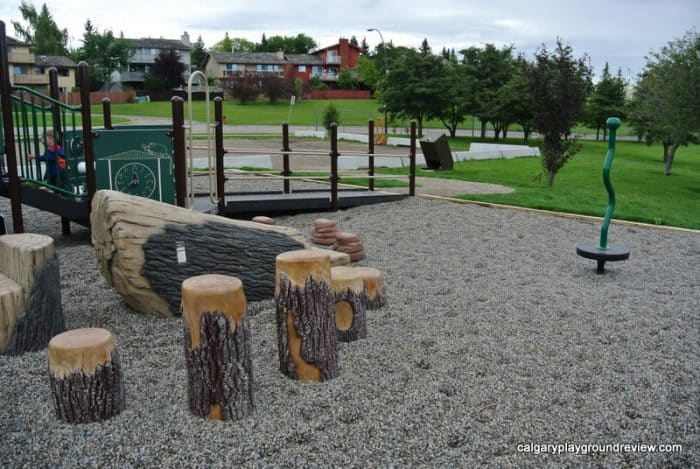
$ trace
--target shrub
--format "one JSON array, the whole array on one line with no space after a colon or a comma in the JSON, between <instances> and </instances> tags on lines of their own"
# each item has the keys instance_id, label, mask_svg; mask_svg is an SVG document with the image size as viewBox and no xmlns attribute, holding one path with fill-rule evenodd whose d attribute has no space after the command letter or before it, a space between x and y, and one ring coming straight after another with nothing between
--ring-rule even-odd
<instances>
[{"instance_id":1,"label":"shrub","mask_svg":"<svg viewBox=\"0 0 700 469\"><path fill-rule=\"evenodd\" d=\"M279 98L286 98L290 96L292 92L290 82L284 78L277 75L266 75L262 77L261 82L262 93L268 97L270 103L274 104Z\"/></svg>"},{"instance_id":2,"label":"shrub","mask_svg":"<svg viewBox=\"0 0 700 469\"><path fill-rule=\"evenodd\" d=\"M315 76L312 76L309 80L309 84L312 90L324 90L328 89L328 86L321 81L319 77Z\"/></svg>"},{"instance_id":3,"label":"shrub","mask_svg":"<svg viewBox=\"0 0 700 469\"><path fill-rule=\"evenodd\" d=\"M340 124L340 113L334 104L330 103L325 109L323 113L323 123L325 130L330 130L331 125L334 121L336 124Z\"/></svg>"},{"instance_id":4,"label":"shrub","mask_svg":"<svg viewBox=\"0 0 700 469\"><path fill-rule=\"evenodd\" d=\"M354 88L354 80L349 70L342 70L338 77L338 87L341 89L349 90Z\"/></svg>"},{"instance_id":5,"label":"shrub","mask_svg":"<svg viewBox=\"0 0 700 469\"><path fill-rule=\"evenodd\" d=\"M166 84L165 80L159 77L152 75L148 75L144 80L144 89L151 92L161 91L166 88Z\"/></svg>"},{"instance_id":6,"label":"shrub","mask_svg":"<svg viewBox=\"0 0 700 469\"><path fill-rule=\"evenodd\" d=\"M221 79L221 86L226 94L239 101L240 104L245 104L257 100L257 99L261 92L261 79L257 74L236 72L234 75Z\"/></svg>"}]
</instances>

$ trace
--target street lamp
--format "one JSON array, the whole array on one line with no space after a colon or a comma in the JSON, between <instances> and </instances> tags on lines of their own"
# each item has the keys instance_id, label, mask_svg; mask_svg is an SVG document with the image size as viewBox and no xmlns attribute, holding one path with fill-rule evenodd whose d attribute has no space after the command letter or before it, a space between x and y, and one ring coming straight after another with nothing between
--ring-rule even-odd
<instances>
[{"instance_id":1,"label":"street lamp","mask_svg":"<svg viewBox=\"0 0 700 469\"><path fill-rule=\"evenodd\" d=\"M388 75L387 60L387 55L386 46L381 31L375 28L368 28L367 30L368 32L375 31L379 34L381 40L384 66L385 80L386 80ZM387 117L386 104L383 105L384 115L384 134L387 135L388 133L387 128L388 130L388 121Z\"/></svg>"}]
</instances>

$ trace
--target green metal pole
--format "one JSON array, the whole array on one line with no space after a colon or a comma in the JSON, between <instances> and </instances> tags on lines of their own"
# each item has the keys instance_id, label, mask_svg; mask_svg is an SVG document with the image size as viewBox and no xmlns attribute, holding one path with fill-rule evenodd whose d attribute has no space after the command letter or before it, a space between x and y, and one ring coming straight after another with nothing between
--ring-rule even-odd
<instances>
[{"instance_id":1,"label":"green metal pole","mask_svg":"<svg viewBox=\"0 0 700 469\"><path fill-rule=\"evenodd\" d=\"M605 186L609 196L609 201L601 231L599 246L600 249L607 249L607 239L608 229L615 205L615 194L610 179L610 171L614 155L615 149L616 130L620 127L621 123L620 119L612 117L607 119L606 126L609 130L608 143L608 149L605 160L603 170L603 178Z\"/></svg>"}]
</instances>

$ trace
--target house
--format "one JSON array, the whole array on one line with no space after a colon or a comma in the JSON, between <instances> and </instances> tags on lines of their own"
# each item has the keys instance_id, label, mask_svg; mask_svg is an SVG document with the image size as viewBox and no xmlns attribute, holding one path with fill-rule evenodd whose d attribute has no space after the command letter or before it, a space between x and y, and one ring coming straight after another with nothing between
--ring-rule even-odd
<instances>
[{"instance_id":1,"label":"house","mask_svg":"<svg viewBox=\"0 0 700 469\"><path fill-rule=\"evenodd\" d=\"M226 53L214 52L208 53L204 61L205 73L208 77L219 79L237 72L256 73L275 73L281 76L287 75L307 81L314 75L331 86L337 81L339 73L343 70L349 70L352 74L356 75L360 56L362 49L349 43L347 39L341 38L337 44L306 54L285 54L281 51L276 53L257 53L235 52Z\"/></svg>"},{"instance_id":2,"label":"house","mask_svg":"<svg viewBox=\"0 0 700 469\"><path fill-rule=\"evenodd\" d=\"M282 52L272 53L220 52L211 52L206 55L204 62L206 76L218 79L230 76L238 72L247 73L270 74L284 75L287 60Z\"/></svg>"},{"instance_id":3,"label":"house","mask_svg":"<svg viewBox=\"0 0 700 469\"><path fill-rule=\"evenodd\" d=\"M354 75L356 75L359 62L359 58L362 52L360 47L350 44L347 38L340 38L338 43L312 52L312 55L319 57L322 62L322 72L319 78L325 82L336 82L339 74L342 70L348 70Z\"/></svg>"},{"instance_id":4,"label":"house","mask_svg":"<svg viewBox=\"0 0 700 469\"><path fill-rule=\"evenodd\" d=\"M286 74L294 77L294 79L299 78L305 82L309 80L312 76L321 77L323 73L323 61L319 56L311 54L289 54L285 56L287 60L286 67Z\"/></svg>"},{"instance_id":5,"label":"house","mask_svg":"<svg viewBox=\"0 0 700 469\"><path fill-rule=\"evenodd\" d=\"M27 86L45 94L49 94L49 68L54 67L58 70L58 86L60 92L67 92L76 86L76 74L77 64L68 58L63 56L34 55L31 51L28 44L8 36L7 39L9 72L10 84L18 86Z\"/></svg>"},{"instance_id":6,"label":"house","mask_svg":"<svg viewBox=\"0 0 700 469\"><path fill-rule=\"evenodd\" d=\"M182 63L187 67L182 79L188 81L191 70L191 55L192 47L188 33L184 32L180 39L147 38L133 39L128 39L132 44L133 54L129 61L128 70L124 71L116 72L112 79L114 81L119 81L124 85L128 85L136 89L143 89L144 81L156 57L163 51L174 50L179 53Z\"/></svg>"}]
</instances>

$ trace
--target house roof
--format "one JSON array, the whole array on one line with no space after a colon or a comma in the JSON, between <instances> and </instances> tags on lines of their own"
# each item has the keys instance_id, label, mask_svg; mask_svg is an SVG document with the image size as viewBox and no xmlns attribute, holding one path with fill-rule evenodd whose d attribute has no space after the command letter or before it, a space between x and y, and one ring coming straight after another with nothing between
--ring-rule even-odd
<instances>
[{"instance_id":1,"label":"house roof","mask_svg":"<svg viewBox=\"0 0 700 469\"><path fill-rule=\"evenodd\" d=\"M63 56L36 55L35 55L35 64L41 66L47 67L54 66L52 67L71 68L76 68L79 66L77 64L67 57Z\"/></svg>"},{"instance_id":2,"label":"house roof","mask_svg":"<svg viewBox=\"0 0 700 469\"><path fill-rule=\"evenodd\" d=\"M322 65L324 62L319 56L310 54L286 54L287 61L291 64L298 65Z\"/></svg>"},{"instance_id":3,"label":"house roof","mask_svg":"<svg viewBox=\"0 0 700 469\"><path fill-rule=\"evenodd\" d=\"M219 63L226 64L230 63L241 64L284 64L286 61L283 54L275 53L257 53L235 52L230 53L212 52L209 54L212 59Z\"/></svg>"},{"instance_id":4,"label":"house roof","mask_svg":"<svg viewBox=\"0 0 700 469\"><path fill-rule=\"evenodd\" d=\"M340 41L339 43L319 49L313 51L313 54L316 54L320 52L332 49L338 49L340 45ZM362 52L362 48L358 46L356 46L348 42L348 44L349 48L353 48L357 50L358 52Z\"/></svg>"},{"instance_id":5,"label":"house roof","mask_svg":"<svg viewBox=\"0 0 700 469\"><path fill-rule=\"evenodd\" d=\"M179 39L148 38L138 38L140 39L129 38L128 40L132 42L134 48L155 49L162 49L185 50L189 51L193 48Z\"/></svg>"},{"instance_id":6,"label":"house roof","mask_svg":"<svg viewBox=\"0 0 700 469\"><path fill-rule=\"evenodd\" d=\"M6 40L8 45L11 46L24 46L28 47L30 45L27 43L19 40L10 36L6 36Z\"/></svg>"}]
</instances>

